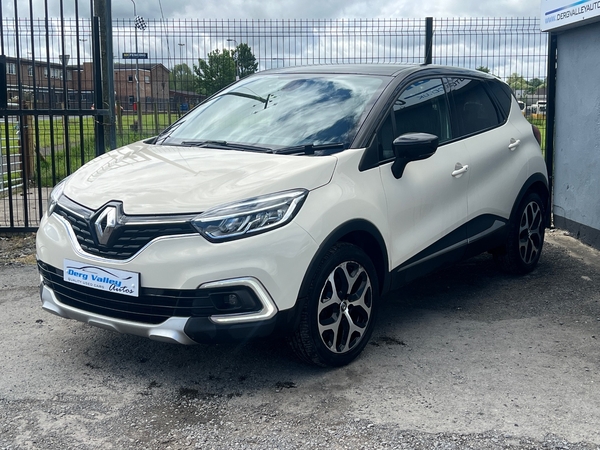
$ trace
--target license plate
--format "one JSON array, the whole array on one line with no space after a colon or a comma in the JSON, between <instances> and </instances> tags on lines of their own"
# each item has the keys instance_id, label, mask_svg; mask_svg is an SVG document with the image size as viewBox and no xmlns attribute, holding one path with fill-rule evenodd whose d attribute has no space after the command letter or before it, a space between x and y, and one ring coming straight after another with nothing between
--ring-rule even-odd
<instances>
[{"instance_id":1,"label":"license plate","mask_svg":"<svg viewBox=\"0 0 600 450\"><path fill-rule=\"evenodd\" d=\"M63 277L64 281L99 290L135 297L139 297L139 273L132 272L98 266L65 259L63 267Z\"/></svg>"}]
</instances>

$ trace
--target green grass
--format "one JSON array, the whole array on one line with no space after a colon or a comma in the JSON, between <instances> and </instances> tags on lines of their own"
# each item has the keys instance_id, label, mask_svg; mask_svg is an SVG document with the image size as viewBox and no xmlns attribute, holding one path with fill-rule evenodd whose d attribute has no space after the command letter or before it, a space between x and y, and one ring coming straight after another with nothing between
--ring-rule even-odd
<instances>
[{"instance_id":1,"label":"green grass","mask_svg":"<svg viewBox=\"0 0 600 450\"><path fill-rule=\"evenodd\" d=\"M132 125L137 121L137 115L126 114L121 117L121 129L115 122L117 141L117 145L121 146L135 141L153 136L164 129L169 125L169 117L167 113L160 113L156 115L148 113L142 115L142 134L132 129ZM59 148L65 146L65 118L61 116L54 116L52 121L47 118L40 118L36 123L31 117L30 135L32 143L43 150L53 146ZM94 116L80 117L69 116L67 127L70 145L75 147L81 139L82 133L84 141L95 136ZM17 134L17 129L14 124L8 124L8 137L11 143L11 153L18 153L20 149L17 143L21 136ZM5 123L0 123L0 141L4 143L6 136L6 127ZM177 114L171 114L171 122L177 119Z\"/></svg>"},{"instance_id":2,"label":"green grass","mask_svg":"<svg viewBox=\"0 0 600 450\"><path fill-rule=\"evenodd\" d=\"M47 118L40 118L36 123L31 117L30 138L33 149L38 149L40 162L39 173L42 186L51 187L87 162L96 157L95 117L69 117L65 127L65 117L55 116L52 121ZM143 114L142 119L143 131L139 132L132 127L137 121L137 115L122 115L120 123L115 123L116 131L116 143L118 147L154 136L169 125L169 118L167 113L155 114ZM8 124L8 133L11 154L17 154L21 151L19 141L23 136L18 134L16 124ZM0 141L3 147L6 137L6 124L0 123ZM67 129L69 138L68 154L65 143L65 128ZM38 183L38 174L36 169L33 179L34 183ZM171 121L177 119L177 114L171 114ZM111 150L107 141L105 151ZM34 161L38 157L32 149Z\"/></svg>"},{"instance_id":3,"label":"green grass","mask_svg":"<svg viewBox=\"0 0 600 450\"><path fill-rule=\"evenodd\" d=\"M540 130L541 136L541 146L542 152L545 156L546 146L546 120L545 118L541 119L536 118L535 120L534 118L530 116L526 118L531 124L535 126Z\"/></svg>"},{"instance_id":4,"label":"green grass","mask_svg":"<svg viewBox=\"0 0 600 450\"><path fill-rule=\"evenodd\" d=\"M64 150L58 151L54 153L54 159L50 156L40 157L40 169L41 185L47 187L51 187L70 174L95 157L96 155L94 138L87 138L83 143L83 155L81 146L76 146L70 147L68 153ZM38 180L37 172L34 177L34 180Z\"/></svg>"}]
</instances>

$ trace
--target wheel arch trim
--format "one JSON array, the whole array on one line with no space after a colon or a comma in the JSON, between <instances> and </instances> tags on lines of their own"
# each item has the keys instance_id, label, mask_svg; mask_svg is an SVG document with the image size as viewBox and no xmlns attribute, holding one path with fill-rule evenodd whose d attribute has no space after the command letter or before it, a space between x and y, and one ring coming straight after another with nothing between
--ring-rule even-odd
<instances>
[{"instance_id":1,"label":"wheel arch trim","mask_svg":"<svg viewBox=\"0 0 600 450\"><path fill-rule=\"evenodd\" d=\"M302 281L298 297L299 299L306 298L310 283L320 262L330 248L338 242L347 242L355 245L362 249L371 260L377 272L379 293L382 294L389 290L390 282L388 256L386 245L382 235L374 224L364 219L354 219L340 225L331 232L322 242L310 263ZM366 244L376 244L375 248Z\"/></svg>"},{"instance_id":2,"label":"wheel arch trim","mask_svg":"<svg viewBox=\"0 0 600 450\"><path fill-rule=\"evenodd\" d=\"M526 194L532 190L539 193L546 204L545 205L546 210L544 212L546 220L549 216L550 212L550 198L547 177L541 173L535 173L529 177L522 187L517 196L513 205L510 216L510 221L514 218L519 206Z\"/></svg>"}]
</instances>

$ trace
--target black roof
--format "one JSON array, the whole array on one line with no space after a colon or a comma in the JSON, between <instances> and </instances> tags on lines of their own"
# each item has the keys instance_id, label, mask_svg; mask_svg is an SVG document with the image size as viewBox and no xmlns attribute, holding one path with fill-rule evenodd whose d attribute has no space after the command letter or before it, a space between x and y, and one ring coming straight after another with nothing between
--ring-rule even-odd
<instances>
[{"instance_id":1,"label":"black roof","mask_svg":"<svg viewBox=\"0 0 600 450\"><path fill-rule=\"evenodd\" d=\"M332 74L353 74L364 75L387 76L394 77L416 72L425 71L433 75L437 74L442 75L453 75L486 78L495 78L493 76L480 71L449 66L418 64L397 64L376 63L372 64L331 64L300 66L272 69L261 73L279 73Z\"/></svg>"}]
</instances>

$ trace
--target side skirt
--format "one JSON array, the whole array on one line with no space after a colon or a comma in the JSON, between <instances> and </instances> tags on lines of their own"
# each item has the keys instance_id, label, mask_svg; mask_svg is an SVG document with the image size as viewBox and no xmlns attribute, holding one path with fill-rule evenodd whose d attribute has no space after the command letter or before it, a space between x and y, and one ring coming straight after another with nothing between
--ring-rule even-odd
<instances>
[{"instance_id":1,"label":"side skirt","mask_svg":"<svg viewBox=\"0 0 600 450\"><path fill-rule=\"evenodd\" d=\"M499 248L504 244L506 237L508 220L495 215L485 215L476 218L458 228L395 268L390 272L391 280L391 290L397 289L415 279L458 261L472 257L484 252Z\"/></svg>"}]
</instances>

